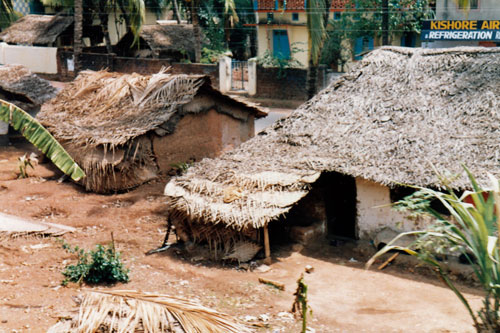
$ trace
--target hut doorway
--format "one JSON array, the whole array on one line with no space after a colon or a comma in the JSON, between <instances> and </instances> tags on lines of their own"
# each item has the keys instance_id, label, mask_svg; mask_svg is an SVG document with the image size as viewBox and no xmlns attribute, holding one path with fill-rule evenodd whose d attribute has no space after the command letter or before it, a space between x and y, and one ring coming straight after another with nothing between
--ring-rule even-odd
<instances>
[{"instance_id":1,"label":"hut doorway","mask_svg":"<svg viewBox=\"0 0 500 333\"><path fill-rule=\"evenodd\" d=\"M334 172L322 173L320 180L323 186L324 200L327 222L328 237L341 237L355 239L357 238L356 218L357 216L357 200L356 183L354 177Z\"/></svg>"}]
</instances>

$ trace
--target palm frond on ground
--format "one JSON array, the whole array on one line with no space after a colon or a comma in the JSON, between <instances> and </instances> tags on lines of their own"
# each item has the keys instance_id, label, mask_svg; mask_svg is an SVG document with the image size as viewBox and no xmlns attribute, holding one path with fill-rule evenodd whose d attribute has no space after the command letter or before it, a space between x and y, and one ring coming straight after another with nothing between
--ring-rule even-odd
<instances>
[{"instance_id":1,"label":"palm frond on ground","mask_svg":"<svg viewBox=\"0 0 500 333\"><path fill-rule=\"evenodd\" d=\"M240 333L251 332L248 328L233 321L231 317L187 300L165 295L143 293L135 291L92 291L87 294L80 307L79 318L71 323L71 328L65 327L63 323L53 327L49 332L126 332L171 332L216 333Z\"/></svg>"},{"instance_id":2,"label":"palm frond on ground","mask_svg":"<svg viewBox=\"0 0 500 333\"><path fill-rule=\"evenodd\" d=\"M77 181L86 176L84 172L60 144L41 124L22 109L4 100L0 100L0 120L10 124L14 129L18 131L29 141L44 153L61 171L70 176L73 180Z\"/></svg>"}]
</instances>

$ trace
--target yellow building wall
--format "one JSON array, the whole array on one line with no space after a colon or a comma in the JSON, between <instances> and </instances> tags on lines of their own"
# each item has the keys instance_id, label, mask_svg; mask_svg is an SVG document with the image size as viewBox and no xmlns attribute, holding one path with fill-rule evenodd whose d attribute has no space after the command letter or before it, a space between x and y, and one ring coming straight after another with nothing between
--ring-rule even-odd
<instances>
[{"instance_id":1,"label":"yellow building wall","mask_svg":"<svg viewBox=\"0 0 500 333\"><path fill-rule=\"evenodd\" d=\"M308 34L306 25L306 17L304 12L299 12L299 20L292 23L292 13L285 12L287 13L274 12L274 23L264 24L259 24L257 27L258 49L257 55L260 57L268 50L272 53L273 49L273 30L287 30L291 50L293 47L300 49L301 51L291 55L300 62L303 68L307 67L308 59ZM259 22L266 22L267 18L267 13L259 13ZM289 24L278 24L278 22L286 22Z\"/></svg>"}]
</instances>

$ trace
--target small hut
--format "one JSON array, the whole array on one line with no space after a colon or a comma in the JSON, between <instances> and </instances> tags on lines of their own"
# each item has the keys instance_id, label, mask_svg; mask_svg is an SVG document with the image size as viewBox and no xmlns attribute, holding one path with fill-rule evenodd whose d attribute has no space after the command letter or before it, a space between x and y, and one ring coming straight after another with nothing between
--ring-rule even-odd
<instances>
[{"instance_id":1,"label":"small hut","mask_svg":"<svg viewBox=\"0 0 500 333\"><path fill-rule=\"evenodd\" d=\"M267 115L257 107L234 99L213 89L207 76L199 75L171 75L163 71L153 75L123 74L104 71L87 71L81 73L76 80L66 86L55 99L45 104L37 117L40 121L64 147L84 170L87 176L81 181L87 190L102 193L126 190L158 177L160 173L168 171L172 166L199 160L205 157L214 157L226 150L234 148L254 135L254 118Z\"/></svg>"},{"instance_id":2,"label":"small hut","mask_svg":"<svg viewBox=\"0 0 500 333\"><path fill-rule=\"evenodd\" d=\"M134 37L132 33L128 31L116 46L117 53L123 56L147 58L167 58L173 61L179 61L185 59L190 60L194 60L194 48L195 42L193 28L192 24L170 24L164 25L157 24L153 25L144 25L141 29L139 36L139 41L137 46L133 46Z\"/></svg>"},{"instance_id":3,"label":"small hut","mask_svg":"<svg viewBox=\"0 0 500 333\"><path fill-rule=\"evenodd\" d=\"M73 31L72 33L73 16L51 15L33 15L24 16L18 20L9 27L0 33L0 40L6 43L11 44L35 46L43 46L56 47L72 45Z\"/></svg>"},{"instance_id":4,"label":"small hut","mask_svg":"<svg viewBox=\"0 0 500 333\"><path fill-rule=\"evenodd\" d=\"M56 89L47 81L34 74L24 66L18 65L0 65L0 99L13 103L29 113L34 117L39 110L42 104L52 98L56 95ZM0 145L8 144L8 124L0 122Z\"/></svg>"},{"instance_id":5,"label":"small hut","mask_svg":"<svg viewBox=\"0 0 500 333\"><path fill-rule=\"evenodd\" d=\"M165 188L170 213L169 217L181 238L187 241L204 241L221 246L249 239L255 241L280 238L285 227L299 238L312 234L370 239L387 226L402 231L421 227L418 223L391 209L390 204L406 193L402 184L435 187L441 187L433 168L447 171L456 176L453 186L458 190L467 188L468 182L462 168L462 162L483 182L488 172L500 178L500 50L481 48L423 49L384 47L370 53L350 71L291 114L235 149L215 159L206 159L189 169L187 173L172 179ZM273 233L274 226L280 230Z\"/></svg>"}]
</instances>

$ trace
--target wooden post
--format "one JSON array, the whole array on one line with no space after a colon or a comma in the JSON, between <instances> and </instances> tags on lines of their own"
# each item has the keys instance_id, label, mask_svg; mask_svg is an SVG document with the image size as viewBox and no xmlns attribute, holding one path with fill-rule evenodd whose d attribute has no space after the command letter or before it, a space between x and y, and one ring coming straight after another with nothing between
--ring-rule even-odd
<instances>
[{"instance_id":1,"label":"wooden post","mask_svg":"<svg viewBox=\"0 0 500 333\"><path fill-rule=\"evenodd\" d=\"M264 227L264 242L265 256L264 263L268 265L272 264L271 263L270 248L269 236L267 223Z\"/></svg>"}]
</instances>

